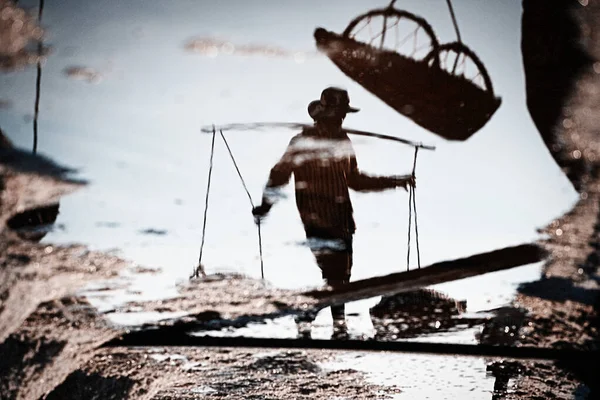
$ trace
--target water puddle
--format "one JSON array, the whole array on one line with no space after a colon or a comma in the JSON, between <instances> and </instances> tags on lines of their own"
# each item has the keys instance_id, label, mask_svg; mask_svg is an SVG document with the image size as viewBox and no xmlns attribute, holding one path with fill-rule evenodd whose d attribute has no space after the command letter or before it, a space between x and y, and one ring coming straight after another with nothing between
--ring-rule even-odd
<instances>
[{"instance_id":1,"label":"water puddle","mask_svg":"<svg viewBox=\"0 0 600 400\"><path fill-rule=\"evenodd\" d=\"M318 7L285 6L240 2L232 10L220 4L136 1L118 6L90 2L86 8L71 0L46 6L43 25L52 39L52 52L44 64L39 121L39 152L76 169L91 184L60 200L48 220L26 233L49 245L78 243L128 259L141 268L156 268L151 274L128 269L111 281L89 284L81 293L115 325L132 327L185 316L185 311L161 310L159 302L176 298L200 260L207 274L238 273L280 290L299 291L321 287L324 279L335 288L357 280L386 275L540 239L537 230L570 208L579 199L543 144L527 110L520 39L521 4L456 5L471 51L448 44L454 36L444 4L406 0L401 6L430 21L392 15L381 19L385 29L396 29L396 47L390 48L394 35L369 34L389 51L372 58L360 22L370 26L371 18L354 20L346 36L339 35L352 20L375 6L369 1L333 1ZM540 278L541 263L537 263L428 287L438 294L419 312L406 302L395 308L382 296L347 303L345 311L348 337L357 339L423 341L441 343L478 343L483 321L499 309L512 305L518 285ZM348 352L322 365L328 369L350 368L365 372L373 382L394 385L402 391L398 398L479 398L491 395L494 381L486 373L486 359ZM33 92L34 69L0 76L0 118L9 139L19 148L29 149ZM195 335L297 338L299 326L291 315L231 328L197 331ZM434 113L421 109L418 97L435 91L413 88L433 63L456 66L434 70L447 102ZM335 333L333 311L326 307L312 321L311 338L330 339ZM228 129L212 135L201 128L243 121L288 121L256 129ZM393 72L402 88L392 100L376 88L381 76ZM12 222L26 228L36 215L26 213ZM155 302L152 312L141 306L122 312L125 305ZM214 388L199 385L190 392L210 396ZM43 32L33 25L25 37L39 37ZM425 35L424 46L412 45L420 39L414 32ZM480 35L481 21L486 20L486 35ZM331 108L331 103L343 108L343 116ZM401 43L407 25L410 40ZM248 316L263 311L248 309ZM353 51L340 51L342 43ZM87 23L83 36L80 20ZM456 96L469 92L460 102Z\"/></svg>"},{"instance_id":2,"label":"water puddle","mask_svg":"<svg viewBox=\"0 0 600 400\"><path fill-rule=\"evenodd\" d=\"M335 361L323 364L324 368L351 368L365 373L368 380L376 383L394 386L402 392L394 398L401 399L417 398L428 399L451 399L455 398L474 399L488 398L493 391L494 381L493 377L486 375L486 360L470 357L449 357L406 354L401 355L393 354L349 353L337 357Z\"/></svg>"}]
</instances>

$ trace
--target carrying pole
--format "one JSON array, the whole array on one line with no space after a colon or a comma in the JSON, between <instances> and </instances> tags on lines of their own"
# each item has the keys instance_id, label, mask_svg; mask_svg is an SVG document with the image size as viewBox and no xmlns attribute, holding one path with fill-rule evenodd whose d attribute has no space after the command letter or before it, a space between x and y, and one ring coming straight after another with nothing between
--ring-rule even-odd
<instances>
[{"instance_id":1,"label":"carrying pole","mask_svg":"<svg viewBox=\"0 0 600 400\"><path fill-rule=\"evenodd\" d=\"M251 123L236 123L219 126L218 129L223 131L234 130L257 130L267 128L279 128L298 129L313 128L313 125L303 123L287 122L255 122ZM360 136L370 137L380 139L402 143L414 147L418 147L422 149L434 151L437 147L429 145L425 145L419 142L415 142L410 140L388 135L366 131L346 128L342 128L343 131L349 134ZM200 132L207 133L212 133L212 126L210 127L203 127Z\"/></svg>"}]
</instances>

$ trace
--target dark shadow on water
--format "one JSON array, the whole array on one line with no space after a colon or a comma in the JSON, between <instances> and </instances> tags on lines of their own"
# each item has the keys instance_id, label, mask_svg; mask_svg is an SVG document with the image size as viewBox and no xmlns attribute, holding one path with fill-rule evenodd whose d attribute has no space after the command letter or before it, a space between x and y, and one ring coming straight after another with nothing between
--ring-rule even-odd
<instances>
[{"instance_id":1,"label":"dark shadow on water","mask_svg":"<svg viewBox=\"0 0 600 400\"><path fill-rule=\"evenodd\" d=\"M54 224L59 213L59 203L55 203L50 205L40 207L24 211L13 216L7 221L7 226L18 234L22 239L31 241L38 242L50 231L54 229Z\"/></svg>"},{"instance_id":2,"label":"dark shadow on water","mask_svg":"<svg viewBox=\"0 0 600 400\"><path fill-rule=\"evenodd\" d=\"M572 280L564 278L554 277L544 278L538 281L521 284L518 290L520 293L541 298L547 300L562 302L569 301L573 301L589 305L594 305L600 293L599 289L589 289L575 286Z\"/></svg>"},{"instance_id":3,"label":"dark shadow on water","mask_svg":"<svg viewBox=\"0 0 600 400\"><path fill-rule=\"evenodd\" d=\"M10 171L18 173L29 174L57 179L76 184L86 183L80 180L73 180L68 177L76 170L60 166L51 160L42 156L29 153L15 148L0 128L0 156L1 164ZM35 242L39 242L49 232L57 228L55 224L59 211L59 202L54 202L21 211L10 217L6 222L7 227L16 233L21 239ZM5 176L0 176L0 191L4 190L6 184L4 180L11 175L6 173ZM24 188L25 191L31 188Z\"/></svg>"},{"instance_id":4,"label":"dark shadow on water","mask_svg":"<svg viewBox=\"0 0 600 400\"><path fill-rule=\"evenodd\" d=\"M83 184L87 181L70 179L70 175L77 172L77 170L60 166L48 158L41 155L34 155L29 152L12 148L0 148L0 158L3 164L18 172L23 173L35 174L44 177L51 177L60 179L64 179L70 182Z\"/></svg>"},{"instance_id":5,"label":"dark shadow on water","mask_svg":"<svg viewBox=\"0 0 600 400\"><path fill-rule=\"evenodd\" d=\"M168 233L167 230L161 229L151 228L147 228L149 229L144 229L139 231L140 234L147 235L153 235L162 236L167 234Z\"/></svg>"}]
</instances>

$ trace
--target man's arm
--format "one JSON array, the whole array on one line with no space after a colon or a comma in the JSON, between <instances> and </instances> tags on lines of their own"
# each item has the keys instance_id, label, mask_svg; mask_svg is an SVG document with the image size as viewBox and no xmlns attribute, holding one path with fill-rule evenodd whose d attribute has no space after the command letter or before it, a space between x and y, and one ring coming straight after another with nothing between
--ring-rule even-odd
<instances>
[{"instance_id":1,"label":"man's arm","mask_svg":"<svg viewBox=\"0 0 600 400\"><path fill-rule=\"evenodd\" d=\"M281 196L281 188L289 182L293 171L293 158L296 152L294 143L297 138L293 138L290 142L284 154L272 169L271 169L267 183L264 190L261 204L253 209L253 214L260 217L265 215Z\"/></svg>"},{"instance_id":2,"label":"man's arm","mask_svg":"<svg viewBox=\"0 0 600 400\"><path fill-rule=\"evenodd\" d=\"M415 184L414 178L410 175L396 176L372 176L361 172L358 167L356 157L353 151L350 157L350 171L348 175L348 184L351 189L361 192L373 192L402 187L407 190L409 185L414 186Z\"/></svg>"}]
</instances>

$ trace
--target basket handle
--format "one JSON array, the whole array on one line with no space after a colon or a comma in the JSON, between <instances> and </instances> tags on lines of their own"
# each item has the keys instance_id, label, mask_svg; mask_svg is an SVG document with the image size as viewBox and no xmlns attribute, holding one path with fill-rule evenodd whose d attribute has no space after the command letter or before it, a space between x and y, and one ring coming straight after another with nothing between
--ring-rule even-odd
<instances>
[{"instance_id":1,"label":"basket handle","mask_svg":"<svg viewBox=\"0 0 600 400\"><path fill-rule=\"evenodd\" d=\"M435 57L435 66L439 68L439 53L445 50L453 51L457 53L462 53L469 57L477 67L484 81L485 90L495 97L492 82L488 72L483 63L473 51L461 42L452 42L450 43L442 44L437 49L433 49L424 59L424 63L429 63Z\"/></svg>"},{"instance_id":2,"label":"basket handle","mask_svg":"<svg viewBox=\"0 0 600 400\"><path fill-rule=\"evenodd\" d=\"M386 18L391 16L395 16L399 18L405 18L418 24L425 32L431 41L431 45L433 49L434 54L437 54L437 50L440 44L434 31L430 24L424 19L414 14L404 10L399 10L393 7L394 0L388 7L380 9L374 9L356 17L356 18L351 21L342 34L343 38L349 38L354 29L363 19L375 16L382 16Z\"/></svg>"}]
</instances>

